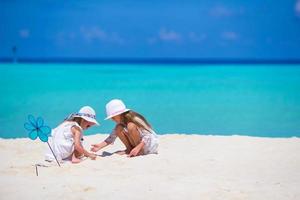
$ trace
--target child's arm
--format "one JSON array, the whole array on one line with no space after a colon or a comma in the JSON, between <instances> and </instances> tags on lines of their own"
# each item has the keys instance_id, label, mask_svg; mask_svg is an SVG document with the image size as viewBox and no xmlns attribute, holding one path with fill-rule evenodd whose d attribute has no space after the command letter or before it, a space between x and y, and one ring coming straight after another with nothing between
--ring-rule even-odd
<instances>
[{"instance_id":1,"label":"child's arm","mask_svg":"<svg viewBox=\"0 0 300 200\"><path fill-rule=\"evenodd\" d=\"M111 143L107 143L106 141L102 141L104 142L101 142L97 144L92 144L92 146L91 151L96 152L105 147L109 145Z\"/></svg>"},{"instance_id":2,"label":"child's arm","mask_svg":"<svg viewBox=\"0 0 300 200\"><path fill-rule=\"evenodd\" d=\"M117 136L115 131L116 127L112 132L104 141L97 144L92 144L92 146L91 151L96 152L105 147L109 145L109 144L113 144L115 140L117 137Z\"/></svg>"},{"instance_id":3,"label":"child's arm","mask_svg":"<svg viewBox=\"0 0 300 200\"><path fill-rule=\"evenodd\" d=\"M139 155L139 154L145 145L145 144L142 140L138 145L131 150L128 156L129 157L133 157Z\"/></svg>"},{"instance_id":4,"label":"child's arm","mask_svg":"<svg viewBox=\"0 0 300 200\"><path fill-rule=\"evenodd\" d=\"M71 128L74 138L74 149L81 154L82 154L87 157L91 157L89 158L94 159L96 158L96 155L85 150L81 144L81 134L82 134L80 129L79 128L74 126L73 128L72 126L72 130Z\"/></svg>"}]
</instances>

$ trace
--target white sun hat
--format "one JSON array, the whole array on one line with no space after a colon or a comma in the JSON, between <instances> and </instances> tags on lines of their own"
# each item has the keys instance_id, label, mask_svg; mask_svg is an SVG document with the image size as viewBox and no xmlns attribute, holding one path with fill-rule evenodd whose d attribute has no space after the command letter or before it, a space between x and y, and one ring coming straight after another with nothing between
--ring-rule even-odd
<instances>
[{"instance_id":1,"label":"white sun hat","mask_svg":"<svg viewBox=\"0 0 300 200\"><path fill-rule=\"evenodd\" d=\"M99 124L96 120L96 113L94 109L89 106L86 106L82 107L79 111L79 112L74 114L73 117L80 117L89 122L93 123L97 125L99 125Z\"/></svg>"},{"instance_id":2,"label":"white sun hat","mask_svg":"<svg viewBox=\"0 0 300 200\"><path fill-rule=\"evenodd\" d=\"M106 111L107 117L104 119L106 120L118 115L119 115L130 110L129 108L128 110L122 100L116 99L114 99L112 100L106 104Z\"/></svg>"}]
</instances>

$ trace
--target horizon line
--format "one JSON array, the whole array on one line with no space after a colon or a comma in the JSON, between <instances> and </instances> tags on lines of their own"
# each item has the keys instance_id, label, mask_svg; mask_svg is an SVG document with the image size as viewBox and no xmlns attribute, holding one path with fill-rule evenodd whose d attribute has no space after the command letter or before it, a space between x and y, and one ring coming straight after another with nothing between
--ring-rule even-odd
<instances>
[{"instance_id":1,"label":"horizon line","mask_svg":"<svg viewBox=\"0 0 300 200\"><path fill-rule=\"evenodd\" d=\"M300 59L273 59L265 58L267 59L255 58L244 58L246 59L241 58L237 59L233 58L173 58L159 58L155 57L151 58L122 58L118 57L110 58L67 58L69 57L62 58L58 57L40 58L19 58L15 59L5 57L7 58L0 58L0 63L81 63L118 64L300 64Z\"/></svg>"}]
</instances>

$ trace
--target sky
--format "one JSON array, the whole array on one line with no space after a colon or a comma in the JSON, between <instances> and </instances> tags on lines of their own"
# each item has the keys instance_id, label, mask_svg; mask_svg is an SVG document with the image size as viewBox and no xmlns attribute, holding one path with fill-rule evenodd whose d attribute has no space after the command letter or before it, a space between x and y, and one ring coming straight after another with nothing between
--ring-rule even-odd
<instances>
[{"instance_id":1,"label":"sky","mask_svg":"<svg viewBox=\"0 0 300 200\"><path fill-rule=\"evenodd\" d=\"M27 58L132 58L185 58L210 59L300 59L300 0L253 0L249 1L241 0L187 0L183 1L175 0L132 1L126 0L116 1L112 0L68 1L0 0L0 58L12 57L12 47L16 45L18 57Z\"/></svg>"}]
</instances>

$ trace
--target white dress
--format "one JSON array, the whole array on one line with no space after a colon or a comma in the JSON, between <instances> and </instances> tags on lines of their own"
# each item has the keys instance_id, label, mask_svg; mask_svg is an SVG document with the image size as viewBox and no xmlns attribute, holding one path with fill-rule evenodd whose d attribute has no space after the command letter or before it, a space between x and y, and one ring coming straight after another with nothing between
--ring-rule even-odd
<instances>
[{"instance_id":1,"label":"white dress","mask_svg":"<svg viewBox=\"0 0 300 200\"><path fill-rule=\"evenodd\" d=\"M149 154L156 154L159 152L157 151L159 142L157 134L151 129L149 131L145 129L138 128L139 133L142 140L145 144L143 148L143 153L144 155ZM105 142L110 143L108 144L114 143L115 139L116 141L117 135L115 129L114 129L110 135L105 139ZM128 131L126 127L124 127L124 131L128 133Z\"/></svg>"},{"instance_id":2,"label":"white dress","mask_svg":"<svg viewBox=\"0 0 300 200\"><path fill-rule=\"evenodd\" d=\"M145 156L147 154L156 154L158 153L157 148L158 150L158 142L159 142L157 134L151 129L149 131L145 129L138 129L139 132L142 139L142 140L145 144L144 148L143 148Z\"/></svg>"},{"instance_id":3,"label":"white dress","mask_svg":"<svg viewBox=\"0 0 300 200\"><path fill-rule=\"evenodd\" d=\"M58 160L59 161L61 161L71 156L74 151L74 141L73 134L71 130L73 126L79 127L81 129L77 122L67 121L64 122L54 129L52 131L48 141ZM55 160L55 159L49 147L46 153L45 158L47 161L51 161Z\"/></svg>"}]
</instances>

